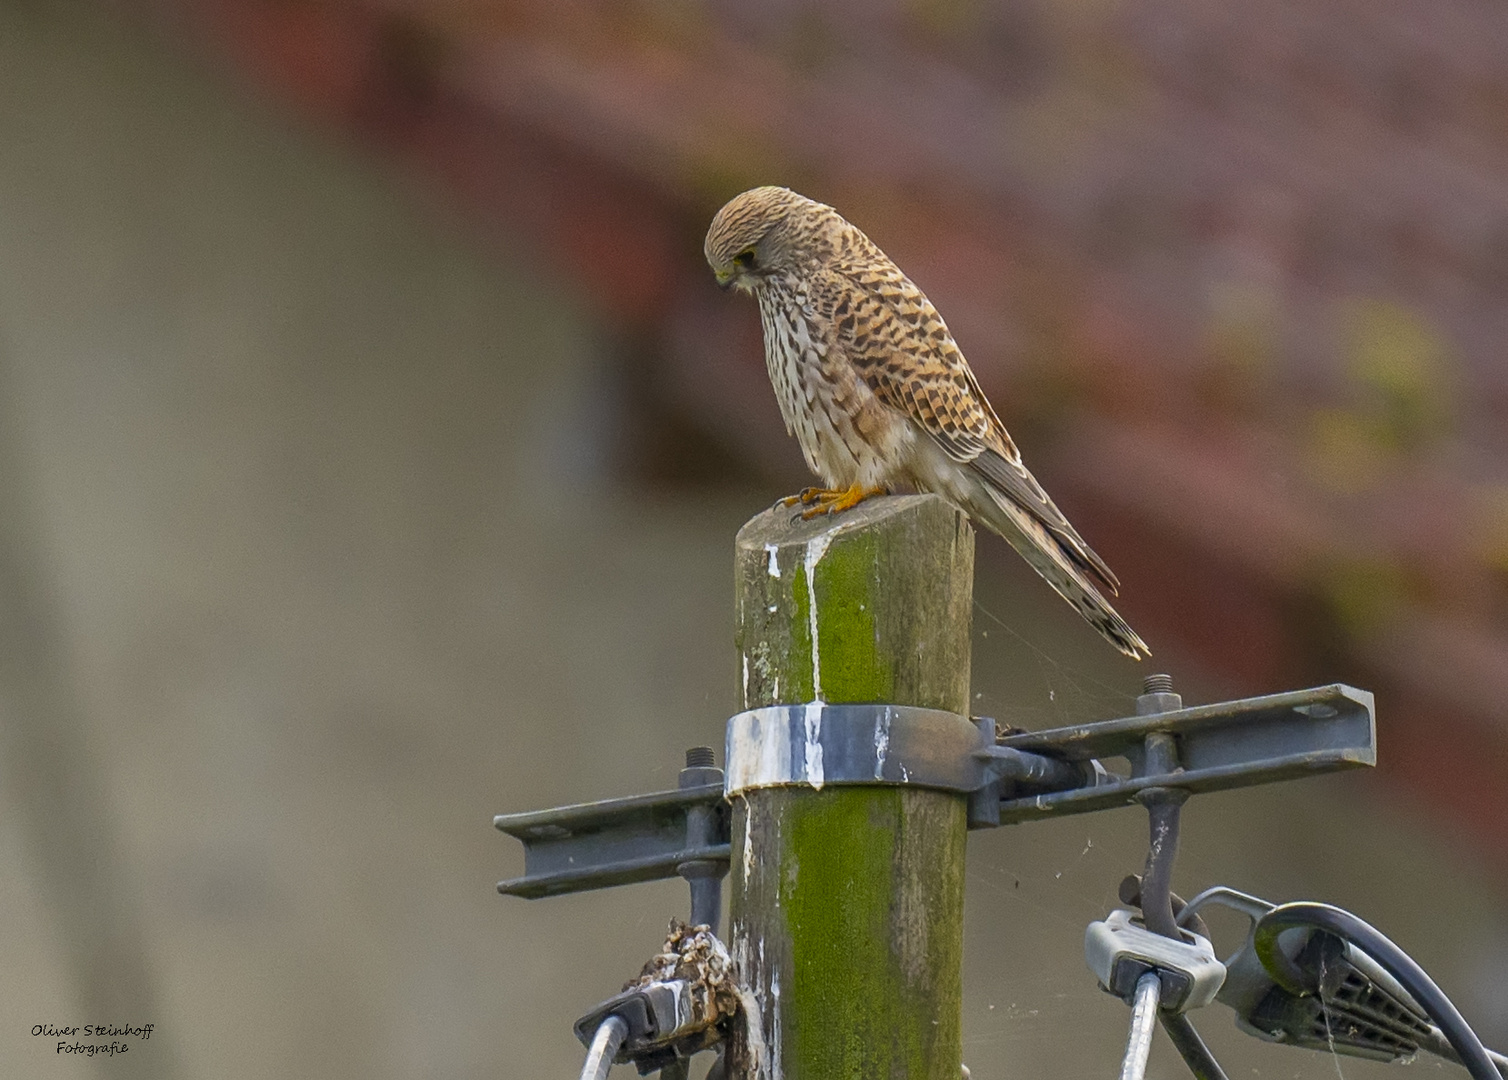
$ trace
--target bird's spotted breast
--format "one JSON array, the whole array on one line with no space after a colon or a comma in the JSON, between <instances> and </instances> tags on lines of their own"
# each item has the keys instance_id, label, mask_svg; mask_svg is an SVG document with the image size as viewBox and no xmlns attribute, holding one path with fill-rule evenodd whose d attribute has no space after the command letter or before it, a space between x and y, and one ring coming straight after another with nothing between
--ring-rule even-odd
<instances>
[{"instance_id":1,"label":"bird's spotted breast","mask_svg":"<svg viewBox=\"0 0 1508 1080\"><path fill-rule=\"evenodd\" d=\"M813 455L816 437L812 422L810 386L819 363L813 342L797 305L788 293L770 288L760 292L759 304L763 326L767 369L775 390L787 431L797 438L809 466L816 470Z\"/></svg>"},{"instance_id":2,"label":"bird's spotted breast","mask_svg":"<svg viewBox=\"0 0 1508 1080\"><path fill-rule=\"evenodd\" d=\"M831 355L826 323L804 289L769 286L758 296L765 333L766 363L788 430L796 437L809 468L831 486L847 486L866 471L874 452L866 436L856 428L857 395L870 396L849 369Z\"/></svg>"}]
</instances>

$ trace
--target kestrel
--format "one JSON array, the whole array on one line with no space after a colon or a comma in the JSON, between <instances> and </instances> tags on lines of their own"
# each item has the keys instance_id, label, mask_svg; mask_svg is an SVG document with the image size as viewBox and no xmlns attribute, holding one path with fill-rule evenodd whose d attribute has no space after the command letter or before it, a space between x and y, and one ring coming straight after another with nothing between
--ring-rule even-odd
<instances>
[{"instance_id":1,"label":"kestrel","mask_svg":"<svg viewBox=\"0 0 1508 1080\"><path fill-rule=\"evenodd\" d=\"M904 488L936 493L1008 541L1047 582L1118 650L1137 660L1151 651L1111 606L1100 590L1116 595L1119 581L1070 524L1026 468L938 312L918 287L862 232L829 207L781 187L766 186L739 194L716 213L703 248L720 286L754 293L760 308L767 366L787 429L797 439L809 467L824 483L786 501L808 505L804 516L845 511L868 497Z\"/></svg>"}]
</instances>

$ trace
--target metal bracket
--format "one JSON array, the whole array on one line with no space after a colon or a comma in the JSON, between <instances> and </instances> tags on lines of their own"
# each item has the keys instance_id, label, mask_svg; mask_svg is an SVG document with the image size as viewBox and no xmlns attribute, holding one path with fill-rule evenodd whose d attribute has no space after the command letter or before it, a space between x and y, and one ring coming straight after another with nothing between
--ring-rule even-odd
<instances>
[{"instance_id":1,"label":"metal bracket","mask_svg":"<svg viewBox=\"0 0 1508 1080\"><path fill-rule=\"evenodd\" d=\"M523 842L525 853L525 876L499 883L498 892L532 899L676 876L683 865L713 863L725 874L730 860L728 812L721 782L684 789L495 817L494 826ZM714 816L709 842L688 846L688 823L692 810L709 808Z\"/></svg>"},{"instance_id":2,"label":"metal bracket","mask_svg":"<svg viewBox=\"0 0 1508 1080\"><path fill-rule=\"evenodd\" d=\"M1202 793L1375 765L1375 713L1372 693L1344 685L1336 685L1043 731L1008 735L998 741L1001 747L1072 763L1106 762L1117 757L1127 760L1129 775L1107 771L1092 784L1019 796L1005 785L999 809L1000 823L1018 822L1132 805L1147 788L1167 787ZM1171 769L1149 761L1148 743L1171 735Z\"/></svg>"},{"instance_id":3,"label":"metal bracket","mask_svg":"<svg viewBox=\"0 0 1508 1080\"><path fill-rule=\"evenodd\" d=\"M776 706L739 713L728 722L727 794L771 785L910 784L968 793L971 829L1131 805L1148 788L1176 788L1193 794L1375 765L1374 705L1371 693L1338 684L1205 706L1154 711L1180 702L1174 693L1149 693L1140 699L1144 715L996 738L993 720L971 720L943 711L880 704ZM494 818L496 827L522 841L525 849L525 875L498 885L503 894L535 898L682 875L693 883L720 880L730 861L729 808L718 770L705 766L683 770L683 789ZM694 922L716 923L715 903L706 889ZM1122 773L1108 768L1119 757L1128 765Z\"/></svg>"}]
</instances>

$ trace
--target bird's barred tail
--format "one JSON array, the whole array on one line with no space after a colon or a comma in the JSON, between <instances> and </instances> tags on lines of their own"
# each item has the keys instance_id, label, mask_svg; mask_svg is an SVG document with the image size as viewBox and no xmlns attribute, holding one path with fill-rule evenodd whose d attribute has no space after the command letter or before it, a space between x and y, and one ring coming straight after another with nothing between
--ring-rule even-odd
<instances>
[{"instance_id":1,"label":"bird's barred tail","mask_svg":"<svg viewBox=\"0 0 1508 1080\"><path fill-rule=\"evenodd\" d=\"M1151 655L1151 650L1109 603L1080 567L1083 557L1065 549L1064 542L1007 497L987 484L980 484L988 504L971 507L978 519L1001 536L1088 622L1119 651L1135 660Z\"/></svg>"}]
</instances>

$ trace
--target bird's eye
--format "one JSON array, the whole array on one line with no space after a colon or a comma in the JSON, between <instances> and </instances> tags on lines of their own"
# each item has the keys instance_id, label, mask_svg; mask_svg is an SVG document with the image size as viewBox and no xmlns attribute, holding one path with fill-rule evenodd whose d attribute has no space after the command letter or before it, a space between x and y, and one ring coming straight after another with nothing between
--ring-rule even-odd
<instances>
[{"instance_id":1,"label":"bird's eye","mask_svg":"<svg viewBox=\"0 0 1508 1080\"><path fill-rule=\"evenodd\" d=\"M755 260L755 254L754 249L750 248L745 250L734 257L733 263L741 269L748 269L753 267Z\"/></svg>"}]
</instances>

